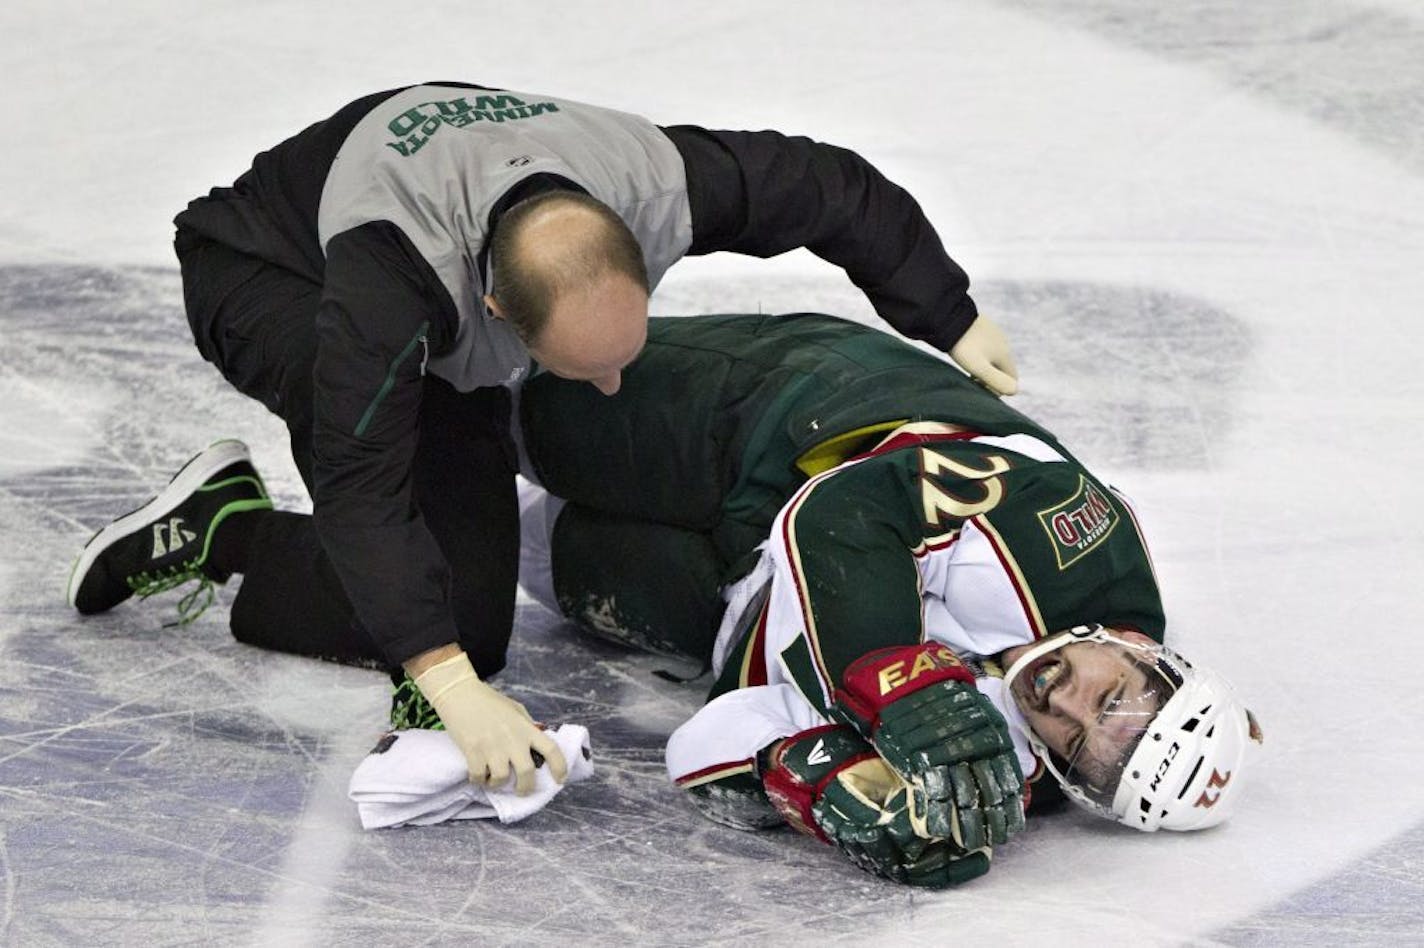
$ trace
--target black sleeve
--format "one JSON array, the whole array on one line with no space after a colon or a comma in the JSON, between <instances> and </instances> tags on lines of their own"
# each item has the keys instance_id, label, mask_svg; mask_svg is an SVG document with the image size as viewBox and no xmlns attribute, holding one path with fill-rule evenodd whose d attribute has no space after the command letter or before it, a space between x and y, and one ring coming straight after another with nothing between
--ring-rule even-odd
<instances>
[{"instance_id":1,"label":"black sleeve","mask_svg":"<svg viewBox=\"0 0 1424 948\"><path fill-rule=\"evenodd\" d=\"M328 244L324 293L318 317L314 388L314 514L317 531L363 625L390 662L398 664L430 648L459 641L448 598L449 568L414 504L411 487L426 350L438 352L455 323L454 304L431 268L394 224L378 221L335 236Z\"/></svg>"},{"instance_id":2,"label":"black sleeve","mask_svg":"<svg viewBox=\"0 0 1424 948\"><path fill-rule=\"evenodd\" d=\"M977 317L966 274L947 254L939 238L916 201L856 153L801 137L788 137L775 132L715 131L689 126L663 128L682 155L687 173L693 232L692 256L725 250L767 258L801 246L845 270L852 282L866 293L879 315L903 334L948 351Z\"/></svg>"}]
</instances>

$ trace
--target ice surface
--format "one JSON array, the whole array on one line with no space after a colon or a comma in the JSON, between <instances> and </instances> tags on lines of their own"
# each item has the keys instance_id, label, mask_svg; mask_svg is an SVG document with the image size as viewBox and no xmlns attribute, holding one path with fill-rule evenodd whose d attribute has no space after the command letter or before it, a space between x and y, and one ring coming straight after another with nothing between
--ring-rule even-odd
<instances>
[{"instance_id":1,"label":"ice surface","mask_svg":"<svg viewBox=\"0 0 1424 948\"><path fill-rule=\"evenodd\" d=\"M1424 943L1424 769L1421 608L1424 249L1424 12L1414 3L1043 0L961 3L481 4L193 5L19 1L0 8L1 101L12 139L0 168L0 619L0 942L11 945L741 943L791 937L876 945L919 935L935 943L1326 945ZM549 91L676 121L797 131L857 148L916 194L973 278L977 302L1011 330L1025 383L1019 401L1142 507L1178 644L1229 673L1260 714L1268 739L1245 809L1229 826L1193 836L1143 836L1073 815L1041 822L998 854L991 874L958 892L914 893L866 877L804 838L739 834L701 821L664 779L660 746L702 691L653 676L671 663L585 640L530 602L522 605L506 686L538 716L591 727L599 773L529 822L362 833L344 781L379 732L387 698L381 675L256 651L231 641L223 599L191 628L171 628L171 598L80 621L62 603L68 566L89 532L150 496L185 458L218 436L247 439L282 506L307 506L276 419L229 390L188 341L167 220L189 198L240 173L254 153L364 92L428 78L460 78ZM773 262L715 258L679 264L654 300L658 312L823 310L874 322L866 303L840 274L798 253Z\"/></svg>"}]
</instances>

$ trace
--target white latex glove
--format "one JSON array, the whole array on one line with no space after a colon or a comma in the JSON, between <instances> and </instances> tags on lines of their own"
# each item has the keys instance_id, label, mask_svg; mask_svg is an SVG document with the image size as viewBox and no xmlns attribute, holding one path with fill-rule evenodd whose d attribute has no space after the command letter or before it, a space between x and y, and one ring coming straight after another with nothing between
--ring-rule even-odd
<instances>
[{"instance_id":1,"label":"white latex glove","mask_svg":"<svg viewBox=\"0 0 1424 948\"><path fill-rule=\"evenodd\" d=\"M997 395L1011 395L1017 392L1017 371L1006 334L995 324L981 313L949 352L952 359L972 377Z\"/></svg>"},{"instance_id":2,"label":"white latex glove","mask_svg":"<svg viewBox=\"0 0 1424 948\"><path fill-rule=\"evenodd\" d=\"M537 726L521 704L503 695L479 679L466 654L462 652L432 666L415 678L415 683L437 712L447 731L465 756L471 782L496 787L504 784L513 768L516 794L525 795L535 788L535 766L530 749L542 755L556 781L562 784L568 774L566 762L556 743Z\"/></svg>"}]
</instances>

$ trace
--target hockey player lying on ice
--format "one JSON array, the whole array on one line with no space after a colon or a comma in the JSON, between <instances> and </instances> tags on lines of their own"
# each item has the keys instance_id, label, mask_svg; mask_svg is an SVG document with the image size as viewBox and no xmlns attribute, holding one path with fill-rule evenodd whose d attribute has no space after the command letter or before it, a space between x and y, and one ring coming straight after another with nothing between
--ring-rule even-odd
<instances>
[{"instance_id":1,"label":"hockey player lying on ice","mask_svg":"<svg viewBox=\"0 0 1424 948\"><path fill-rule=\"evenodd\" d=\"M992 850L1022 828L1025 817L1062 793L1096 813L1143 830L1201 828L1225 819L1239 800L1242 767L1260 730L1221 678L1161 646L1165 624L1156 578L1134 512L1125 499L1084 469L1054 436L938 359L873 329L818 314L653 319L646 348L613 398L546 373L524 386L521 409L528 469L549 490L526 494L524 579L531 592L596 634L710 663L717 678L705 706L673 734L666 749L669 773L708 818L744 830L788 823L837 847L860 867L908 884L942 887L987 872Z\"/></svg>"}]
</instances>

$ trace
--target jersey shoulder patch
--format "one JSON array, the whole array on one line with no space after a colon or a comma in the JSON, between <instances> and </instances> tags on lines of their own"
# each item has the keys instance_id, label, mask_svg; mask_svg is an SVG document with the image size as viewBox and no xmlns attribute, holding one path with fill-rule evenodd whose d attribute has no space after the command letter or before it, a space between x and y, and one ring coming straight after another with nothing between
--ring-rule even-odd
<instances>
[{"instance_id":1,"label":"jersey shoulder patch","mask_svg":"<svg viewBox=\"0 0 1424 948\"><path fill-rule=\"evenodd\" d=\"M1090 553L1106 540L1118 526L1122 517L1105 491L1080 472L1076 490L1057 504L1037 512L1037 519L1048 537L1060 571L1066 569Z\"/></svg>"}]
</instances>

